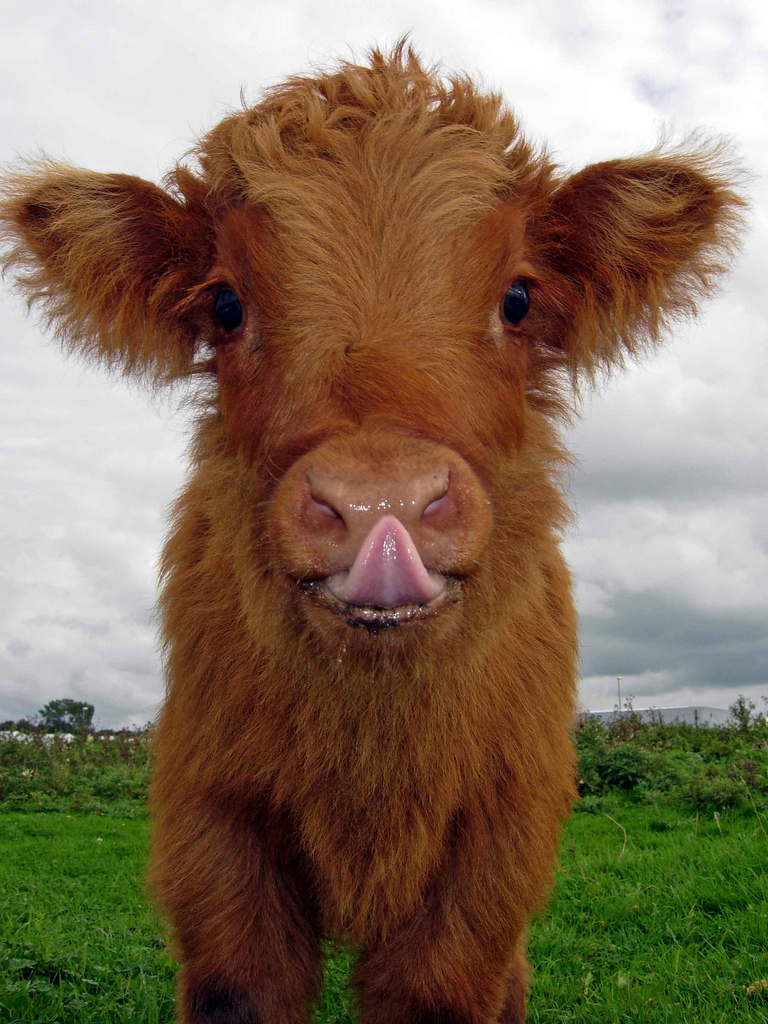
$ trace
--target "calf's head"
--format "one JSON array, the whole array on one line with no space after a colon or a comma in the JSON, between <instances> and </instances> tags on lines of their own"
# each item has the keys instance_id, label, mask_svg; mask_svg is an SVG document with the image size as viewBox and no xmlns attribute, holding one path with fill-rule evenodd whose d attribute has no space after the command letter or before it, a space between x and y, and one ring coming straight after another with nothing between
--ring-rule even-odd
<instances>
[{"instance_id":1,"label":"calf's head","mask_svg":"<svg viewBox=\"0 0 768 1024\"><path fill-rule=\"evenodd\" d=\"M576 385L657 341L672 318L692 313L728 260L742 206L718 147L701 145L597 164L569 176L527 142L497 96L480 94L469 81L430 75L401 47L387 57L374 50L369 66L346 66L274 89L257 106L230 115L200 141L191 164L174 168L162 188L131 176L87 172L43 159L7 179L2 216L11 242L7 262L71 349L158 382L193 376L199 381L200 418L194 477L185 508L196 503L197 527L183 535L186 547L218 544L245 612L265 601L327 649L438 645L451 633L529 598L565 513L553 481L562 458L555 430Z\"/></svg>"}]
</instances>

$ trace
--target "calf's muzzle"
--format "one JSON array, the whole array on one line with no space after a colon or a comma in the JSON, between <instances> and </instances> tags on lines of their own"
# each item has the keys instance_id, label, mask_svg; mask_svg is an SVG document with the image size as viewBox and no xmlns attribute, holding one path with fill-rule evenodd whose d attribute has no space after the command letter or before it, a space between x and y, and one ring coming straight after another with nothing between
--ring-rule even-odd
<instances>
[{"instance_id":1,"label":"calf's muzzle","mask_svg":"<svg viewBox=\"0 0 768 1024\"><path fill-rule=\"evenodd\" d=\"M274 511L275 533L287 570L296 580L320 586L333 605L391 610L439 604L446 590L475 565L487 540L490 524L490 508L484 489L468 464L451 449L423 439L393 437L390 431L385 445L368 437L351 445L343 441L327 443L301 457L283 479Z\"/></svg>"},{"instance_id":2,"label":"calf's muzzle","mask_svg":"<svg viewBox=\"0 0 768 1024\"><path fill-rule=\"evenodd\" d=\"M447 465L424 471L402 469L395 474L378 472L371 467L354 465L343 470L312 467L306 473L308 490L301 495L302 515L317 554L338 571L328 573L326 584L331 594L346 604L386 609L428 603L445 590L446 576L424 562L424 557L434 558L436 545L430 531L439 534L450 529L450 521L457 513L455 488L451 488L451 473Z\"/></svg>"}]
</instances>

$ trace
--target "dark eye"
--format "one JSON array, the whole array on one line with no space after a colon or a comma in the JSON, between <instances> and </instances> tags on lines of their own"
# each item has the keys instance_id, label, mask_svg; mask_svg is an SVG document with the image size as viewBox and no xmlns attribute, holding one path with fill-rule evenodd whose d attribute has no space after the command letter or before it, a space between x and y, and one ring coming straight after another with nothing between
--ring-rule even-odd
<instances>
[{"instance_id":1,"label":"dark eye","mask_svg":"<svg viewBox=\"0 0 768 1024\"><path fill-rule=\"evenodd\" d=\"M234 291L225 287L217 293L213 307L216 319L227 332L232 332L241 324L243 315L242 307L238 298Z\"/></svg>"},{"instance_id":2,"label":"dark eye","mask_svg":"<svg viewBox=\"0 0 768 1024\"><path fill-rule=\"evenodd\" d=\"M529 310L530 302L528 287L525 281L519 279L510 285L501 303L501 311L503 319L509 324L514 326L520 323Z\"/></svg>"}]
</instances>

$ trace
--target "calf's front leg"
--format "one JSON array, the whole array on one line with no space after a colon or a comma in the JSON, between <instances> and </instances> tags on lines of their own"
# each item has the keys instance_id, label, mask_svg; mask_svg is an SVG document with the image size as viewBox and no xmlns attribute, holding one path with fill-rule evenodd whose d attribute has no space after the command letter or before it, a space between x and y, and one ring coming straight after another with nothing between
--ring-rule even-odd
<instances>
[{"instance_id":1,"label":"calf's front leg","mask_svg":"<svg viewBox=\"0 0 768 1024\"><path fill-rule=\"evenodd\" d=\"M374 949L366 949L361 956L355 977L361 1021L365 1024L522 1024L526 1017L525 1003L527 964L523 955L514 953L516 943L505 927L495 936L481 935L473 931L473 924L467 918L455 928L446 923L441 911L422 913Z\"/></svg>"},{"instance_id":2,"label":"calf's front leg","mask_svg":"<svg viewBox=\"0 0 768 1024\"><path fill-rule=\"evenodd\" d=\"M180 1024L306 1024L323 980L319 920L308 872L291 824L272 813L223 812L198 807L194 814L189 807L166 812L156 828L154 866L151 882L174 925L182 965L178 998Z\"/></svg>"},{"instance_id":3,"label":"calf's front leg","mask_svg":"<svg viewBox=\"0 0 768 1024\"><path fill-rule=\"evenodd\" d=\"M509 855L515 844L510 836L506 842L502 830L499 836L472 831L469 838L454 834L421 905L408 920L363 948L354 979L362 1024L523 1024L526 1015L525 1002L528 972L524 951L531 897L515 882L517 871L531 868Z\"/></svg>"}]
</instances>

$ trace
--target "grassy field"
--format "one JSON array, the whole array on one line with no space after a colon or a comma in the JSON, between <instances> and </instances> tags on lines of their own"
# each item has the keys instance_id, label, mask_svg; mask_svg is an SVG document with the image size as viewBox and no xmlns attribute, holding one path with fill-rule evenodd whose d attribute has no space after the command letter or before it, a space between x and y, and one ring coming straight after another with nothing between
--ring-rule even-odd
<instances>
[{"instance_id":1,"label":"grassy field","mask_svg":"<svg viewBox=\"0 0 768 1024\"><path fill-rule=\"evenodd\" d=\"M633 805L627 798L608 802L611 814L576 812L565 833L555 895L548 913L534 924L529 953L535 972L529 1007L533 1022L670 1022L691 1024L768 1021L768 842L760 817L732 811L709 815ZM131 1021L171 1022L174 969L158 925L143 899L141 877L148 831L146 818L7 812L0 818L0 962L5 965L0 982L0 1021L4 1024L114 1024ZM350 1022L348 994L344 990L347 957L330 962L325 996L318 1021Z\"/></svg>"},{"instance_id":2,"label":"grassy field","mask_svg":"<svg viewBox=\"0 0 768 1024\"><path fill-rule=\"evenodd\" d=\"M768 734L764 728L672 732L624 723L615 731L585 729L579 738L582 800L564 833L555 892L548 912L533 924L529 948L534 974L528 1009L530 1022L717 1024L768 1022ZM85 738L79 747L35 744L0 745L0 1024L115 1024L128 1021L167 1024L173 1020L174 967L159 924L144 900L141 881L149 831L142 798L148 772L147 751L133 740L104 749ZM353 1020L346 980L350 957L341 953L330 960L317 1022L347 1024Z\"/></svg>"}]
</instances>

